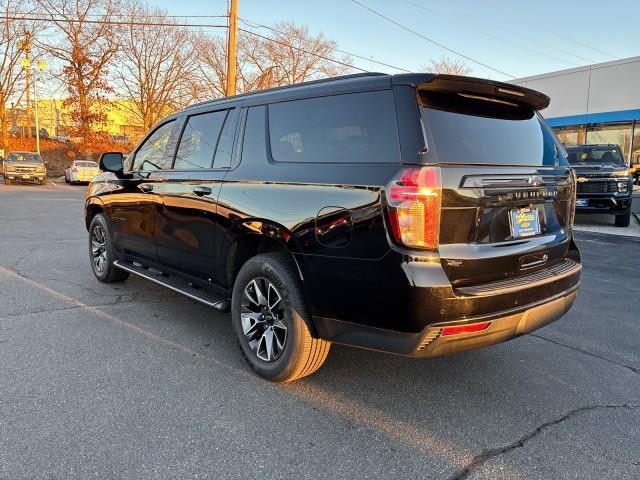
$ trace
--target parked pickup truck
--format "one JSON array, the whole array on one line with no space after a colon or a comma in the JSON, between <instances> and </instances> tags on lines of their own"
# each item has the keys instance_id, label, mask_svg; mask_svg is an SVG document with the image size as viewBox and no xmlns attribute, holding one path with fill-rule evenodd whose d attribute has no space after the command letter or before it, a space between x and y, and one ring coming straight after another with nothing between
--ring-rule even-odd
<instances>
[{"instance_id":1,"label":"parked pickup truck","mask_svg":"<svg viewBox=\"0 0 640 480\"><path fill-rule=\"evenodd\" d=\"M621 227L629 226L630 221L632 197L632 177L626 165L620 146L612 144L593 144L567 147L568 161L575 171L577 179L576 213L602 213L615 215L615 225Z\"/></svg>"}]
</instances>

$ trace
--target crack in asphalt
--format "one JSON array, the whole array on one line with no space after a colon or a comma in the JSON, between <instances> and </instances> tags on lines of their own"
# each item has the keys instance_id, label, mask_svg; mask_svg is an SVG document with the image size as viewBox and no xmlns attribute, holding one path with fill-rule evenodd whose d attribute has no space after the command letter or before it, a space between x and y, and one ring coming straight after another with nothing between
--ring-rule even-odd
<instances>
[{"instance_id":1,"label":"crack in asphalt","mask_svg":"<svg viewBox=\"0 0 640 480\"><path fill-rule=\"evenodd\" d=\"M537 334L530 334L528 335L554 344L593 357L624 368L629 370L636 374L640 374L640 368L634 367L600 355L578 347L565 344L556 340L551 339Z\"/></svg>"},{"instance_id":2,"label":"crack in asphalt","mask_svg":"<svg viewBox=\"0 0 640 480\"><path fill-rule=\"evenodd\" d=\"M472 473L491 459L508 453L516 449L524 447L526 443L535 438L545 430L554 426L561 424L570 418L585 412L598 410L617 409L626 409L628 410L640 408L640 405L632 404L618 404L608 405L596 405L579 407L568 412L562 416L554 420L546 422L521 437L517 440L504 446L485 450L481 453L473 458L472 461L460 470L449 477L449 480L460 480L468 478Z\"/></svg>"}]
</instances>

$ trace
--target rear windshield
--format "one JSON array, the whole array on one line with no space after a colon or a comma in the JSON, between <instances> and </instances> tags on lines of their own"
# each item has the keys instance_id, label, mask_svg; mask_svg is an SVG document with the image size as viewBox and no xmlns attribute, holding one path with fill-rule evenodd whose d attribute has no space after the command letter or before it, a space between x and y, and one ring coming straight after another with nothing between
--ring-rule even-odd
<instances>
[{"instance_id":1,"label":"rear windshield","mask_svg":"<svg viewBox=\"0 0 640 480\"><path fill-rule=\"evenodd\" d=\"M551 166L567 163L562 151L557 145L552 133L533 109L511 103L464 96L457 94L436 94L432 92L421 96L423 105L422 112L430 133L429 150L433 149L436 161L446 163Z\"/></svg>"},{"instance_id":2,"label":"rear windshield","mask_svg":"<svg viewBox=\"0 0 640 480\"><path fill-rule=\"evenodd\" d=\"M40 155L36 153L10 153L7 157L7 162L20 162L41 163L42 161Z\"/></svg>"},{"instance_id":3,"label":"rear windshield","mask_svg":"<svg viewBox=\"0 0 640 480\"><path fill-rule=\"evenodd\" d=\"M98 168L98 164L94 162L86 161L78 161L77 163L76 161L76 166L81 167L94 168Z\"/></svg>"},{"instance_id":4,"label":"rear windshield","mask_svg":"<svg viewBox=\"0 0 640 480\"><path fill-rule=\"evenodd\" d=\"M579 147L571 147L567 148L568 155L568 159L571 164L582 163L611 164L625 165L625 162L618 146L581 146Z\"/></svg>"}]
</instances>

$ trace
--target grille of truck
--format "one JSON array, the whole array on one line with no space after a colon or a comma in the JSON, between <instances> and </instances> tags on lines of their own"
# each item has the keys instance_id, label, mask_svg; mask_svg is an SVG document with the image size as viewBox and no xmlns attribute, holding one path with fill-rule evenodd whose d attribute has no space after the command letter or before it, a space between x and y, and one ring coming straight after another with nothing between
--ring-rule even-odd
<instances>
[{"instance_id":1,"label":"grille of truck","mask_svg":"<svg viewBox=\"0 0 640 480\"><path fill-rule=\"evenodd\" d=\"M606 181L590 181L582 183L578 183L577 188L577 193L584 193L588 194L593 193L613 193L617 192L617 183L613 180L608 180Z\"/></svg>"}]
</instances>

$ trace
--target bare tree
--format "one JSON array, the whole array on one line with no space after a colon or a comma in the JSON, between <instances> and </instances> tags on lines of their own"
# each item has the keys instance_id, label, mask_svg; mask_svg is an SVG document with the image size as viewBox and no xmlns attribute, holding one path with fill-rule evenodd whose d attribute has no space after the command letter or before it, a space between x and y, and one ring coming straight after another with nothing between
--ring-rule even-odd
<instances>
[{"instance_id":1,"label":"bare tree","mask_svg":"<svg viewBox=\"0 0 640 480\"><path fill-rule=\"evenodd\" d=\"M352 59L347 56L339 56L336 51L336 43L321 35L312 35L306 26L298 26L290 22L276 24L268 36L256 35L249 32L240 32L238 41L237 90L240 93L296 83L319 78L335 76L346 73L351 70ZM214 37L201 35L196 43L200 61L199 72L200 92L210 96L224 96L226 81L226 40L222 37Z\"/></svg>"},{"instance_id":2,"label":"bare tree","mask_svg":"<svg viewBox=\"0 0 640 480\"><path fill-rule=\"evenodd\" d=\"M465 64L463 61L454 59L449 57L443 56L439 60L433 59L430 60L427 65L422 67L422 70L432 73L436 73L458 75L467 75L472 72L472 68Z\"/></svg>"},{"instance_id":3,"label":"bare tree","mask_svg":"<svg viewBox=\"0 0 640 480\"><path fill-rule=\"evenodd\" d=\"M194 36L184 28L167 25L142 26L138 25L129 25L123 33L119 59L122 60L119 77L125 99L130 102L132 112L139 120L145 132L162 117L184 106L190 100L190 91L187 83L194 73L196 62L196 57L193 45ZM155 24L168 24L166 12L157 8L151 8L142 3L134 2L128 6L127 16L141 22L149 21Z\"/></svg>"},{"instance_id":4,"label":"bare tree","mask_svg":"<svg viewBox=\"0 0 640 480\"><path fill-rule=\"evenodd\" d=\"M97 125L107 119L103 108L106 101L106 94L112 90L107 81L108 67L117 51L117 36L113 25L109 23L120 7L119 0L37 0L43 15L47 15L57 31L60 41L41 43L42 48L63 63L63 76L69 97L65 100L65 105L71 108L71 117L77 125L77 134L88 141L95 136ZM104 22L94 22L98 17Z\"/></svg>"},{"instance_id":5,"label":"bare tree","mask_svg":"<svg viewBox=\"0 0 640 480\"><path fill-rule=\"evenodd\" d=\"M244 42L241 47L241 52L256 68L256 81L262 78L261 88L298 83L319 78L336 76L346 73L351 70L352 59L347 56L341 56L337 54L336 49L337 45L335 41L328 39L322 34L312 35L307 26L298 26L291 22L281 22L274 26L268 39L257 37L250 34L253 38Z\"/></svg>"},{"instance_id":6,"label":"bare tree","mask_svg":"<svg viewBox=\"0 0 640 480\"><path fill-rule=\"evenodd\" d=\"M25 32L30 32L27 25L23 22L9 19L19 12L23 13L25 9L24 3L19 1L7 0L3 7L2 12L4 16L0 25L0 68L0 138L3 150L8 148L8 131L11 114L11 108L7 109L7 105L12 99L15 105L21 98L24 91L18 91L24 76L24 71L21 65L23 54L22 44Z\"/></svg>"}]
</instances>

